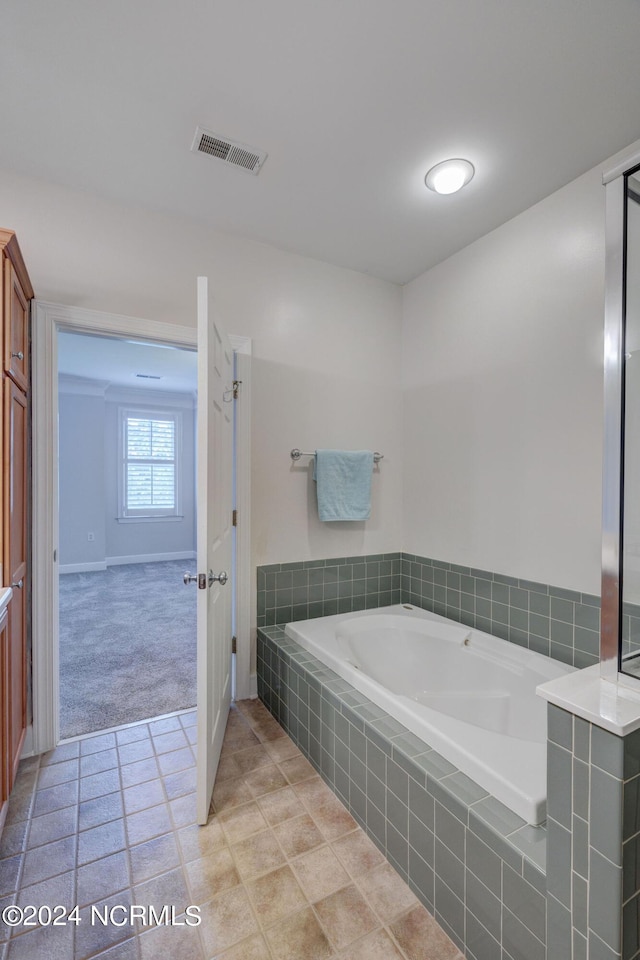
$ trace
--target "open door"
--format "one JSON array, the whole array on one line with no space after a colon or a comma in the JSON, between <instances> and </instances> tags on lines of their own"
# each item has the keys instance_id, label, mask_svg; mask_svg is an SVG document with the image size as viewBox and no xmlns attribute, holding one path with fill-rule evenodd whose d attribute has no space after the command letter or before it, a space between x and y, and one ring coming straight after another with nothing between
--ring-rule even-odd
<instances>
[{"instance_id":1,"label":"open door","mask_svg":"<svg viewBox=\"0 0 640 960\"><path fill-rule=\"evenodd\" d=\"M206 823L231 700L231 654L232 648L231 587L227 580L231 570L232 550L233 379L233 354L227 337L210 315L207 277L199 277L197 281L198 351L197 502L197 713L198 717L196 811L198 824Z\"/></svg>"}]
</instances>

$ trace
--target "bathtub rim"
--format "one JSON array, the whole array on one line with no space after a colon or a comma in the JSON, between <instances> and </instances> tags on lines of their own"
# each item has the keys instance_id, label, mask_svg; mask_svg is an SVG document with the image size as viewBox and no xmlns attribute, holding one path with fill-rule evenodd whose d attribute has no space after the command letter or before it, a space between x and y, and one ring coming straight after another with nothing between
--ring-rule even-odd
<instances>
[{"instance_id":1,"label":"bathtub rim","mask_svg":"<svg viewBox=\"0 0 640 960\"><path fill-rule=\"evenodd\" d=\"M500 879L518 877L532 888L531 895L546 905L548 899L546 864L547 829L526 824L492 797L473 803L461 796L455 774L431 771L416 761L410 742L404 738L380 733L386 718L374 722L355 710L367 706L366 698L341 686L341 692L331 692L343 682L284 634L284 624L258 628L258 675L260 699L334 793L461 950L467 950L468 910L474 911L466 887L454 898L444 864L435 857L433 842L425 848L424 841L439 835L446 823L464 832L464 843L459 855L462 866L493 891L497 873L496 897L500 898ZM388 790L397 790L389 778L389 767L409 779L410 830L402 837L391 828L392 814L387 813L389 827L385 833L384 816L365 782L357 786L357 773L330 761L325 748L315 738L320 736L320 713L324 740L325 720L331 727L331 738L345 745L355 739L356 757L364 755L356 746L365 741L386 758L386 782ZM491 957L501 956L501 935L489 941L496 948ZM546 935L537 934L539 949L545 950ZM413 836L410 823L418 824L420 832ZM425 804L430 804L429 820L422 811Z\"/></svg>"},{"instance_id":2,"label":"bathtub rim","mask_svg":"<svg viewBox=\"0 0 640 960\"><path fill-rule=\"evenodd\" d=\"M260 672L261 646L265 646L286 664L288 669L336 709L403 769L429 795L442 804L497 855L516 870L516 857L523 858L522 872L546 894L546 823L535 826L528 823L495 797L483 790L461 770L445 760L432 747L421 753L413 745L411 732L288 636L283 623L257 627L259 687L269 687L268 679ZM260 699L350 811L360 825L367 828L366 819L355 810L352 801L334 785L319 761L313 755L300 732L299 725L289 722L296 713L283 701L269 705L261 695ZM481 798L476 800L461 796L458 774L482 792ZM389 733L388 721L400 727L400 732ZM443 760L445 767L438 769L438 762Z\"/></svg>"},{"instance_id":3,"label":"bathtub rim","mask_svg":"<svg viewBox=\"0 0 640 960\"><path fill-rule=\"evenodd\" d=\"M411 700L391 694L384 686L354 667L346 660L330 653L326 659L322 659L322 647L308 639L311 649L305 646L301 632L310 625L312 632L330 633L337 623L380 615L400 615L425 622L436 622L477 635L478 640L484 639L510 659L526 667L538 667L549 679L573 672L575 668L552 660L537 652L522 648L473 628L468 628L445 617L408 604L394 604L384 607L292 622L282 625L285 635L310 656L315 656L322 665L362 694L431 749L532 826L538 827L546 819L546 736L542 742L526 741L529 760L524 763L520 741L468 724L464 721L438 714L428 708L416 711ZM518 771L519 784L515 785L512 770Z\"/></svg>"}]
</instances>

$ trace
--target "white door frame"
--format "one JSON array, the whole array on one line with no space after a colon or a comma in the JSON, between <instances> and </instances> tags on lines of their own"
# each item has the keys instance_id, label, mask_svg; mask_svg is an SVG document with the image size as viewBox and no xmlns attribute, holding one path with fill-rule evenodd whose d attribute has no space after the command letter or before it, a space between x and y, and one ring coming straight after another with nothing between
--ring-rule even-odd
<instances>
[{"instance_id":1,"label":"white door frame","mask_svg":"<svg viewBox=\"0 0 640 960\"><path fill-rule=\"evenodd\" d=\"M32 653L32 683L33 725L28 728L23 755L36 754L53 748L59 740L59 695L58 558L59 540L58 492L58 375L57 334L60 330L156 341L177 346L197 348L197 330L192 328L35 300L32 327L32 446L33 506ZM238 358L238 379L242 380L240 399L237 408L237 498L239 521L237 532L237 633L236 696L239 700L256 694L250 671L250 628L252 609L250 549L250 400L251 342L248 338L231 336L230 340Z\"/></svg>"}]
</instances>

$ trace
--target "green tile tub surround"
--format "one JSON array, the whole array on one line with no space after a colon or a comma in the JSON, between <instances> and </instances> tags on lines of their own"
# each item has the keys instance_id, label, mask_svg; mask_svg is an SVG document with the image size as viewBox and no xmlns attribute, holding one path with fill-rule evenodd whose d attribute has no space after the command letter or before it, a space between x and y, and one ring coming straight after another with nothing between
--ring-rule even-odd
<instances>
[{"instance_id":1,"label":"green tile tub surround","mask_svg":"<svg viewBox=\"0 0 640 960\"><path fill-rule=\"evenodd\" d=\"M600 600L598 596L576 592L536 582L403 553L401 561L401 602L408 602L579 668L592 665L599 660Z\"/></svg>"},{"instance_id":2,"label":"green tile tub surround","mask_svg":"<svg viewBox=\"0 0 640 960\"><path fill-rule=\"evenodd\" d=\"M594 957L610 960L632 960L640 956L640 730L621 738L550 704L548 708L548 884L548 960Z\"/></svg>"},{"instance_id":3,"label":"green tile tub surround","mask_svg":"<svg viewBox=\"0 0 640 960\"><path fill-rule=\"evenodd\" d=\"M258 692L263 702L403 878L470 960L496 960L501 957L522 960L545 960L546 928L546 828L532 827L287 636L281 624L258 629Z\"/></svg>"},{"instance_id":4,"label":"green tile tub surround","mask_svg":"<svg viewBox=\"0 0 640 960\"><path fill-rule=\"evenodd\" d=\"M400 602L400 553L390 553L353 557L341 557L324 560L274 564L257 567L257 627L386 606Z\"/></svg>"},{"instance_id":5,"label":"green tile tub surround","mask_svg":"<svg viewBox=\"0 0 640 960\"><path fill-rule=\"evenodd\" d=\"M263 566L257 568L257 626L262 627L304 619L368 609L398 603L410 603L580 668L595 664L599 660L600 597L405 553L390 553ZM623 650L640 649L640 608L626 603L623 614Z\"/></svg>"}]
</instances>

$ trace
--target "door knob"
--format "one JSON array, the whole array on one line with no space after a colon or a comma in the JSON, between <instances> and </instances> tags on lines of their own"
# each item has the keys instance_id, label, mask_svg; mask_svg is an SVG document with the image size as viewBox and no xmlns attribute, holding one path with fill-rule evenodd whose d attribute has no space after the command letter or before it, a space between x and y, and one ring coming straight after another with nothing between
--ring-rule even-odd
<instances>
[{"instance_id":1,"label":"door knob","mask_svg":"<svg viewBox=\"0 0 640 960\"><path fill-rule=\"evenodd\" d=\"M210 586L216 581L220 583L221 585L225 585L228 579L228 574L224 571L215 576L212 571L209 571L208 581Z\"/></svg>"},{"instance_id":2,"label":"door knob","mask_svg":"<svg viewBox=\"0 0 640 960\"><path fill-rule=\"evenodd\" d=\"M183 578L185 585L192 583L198 583L199 589L205 589L206 585L211 586L214 582L218 582L222 585L226 584L229 575L223 571L220 574L216 575L210 570L207 578L204 574L196 575L191 575L188 571L184 573Z\"/></svg>"},{"instance_id":3,"label":"door knob","mask_svg":"<svg viewBox=\"0 0 640 960\"><path fill-rule=\"evenodd\" d=\"M21 361L24 359L24 355L22 351L17 351L19 352L12 352L11 355L12 358L16 358Z\"/></svg>"},{"instance_id":4,"label":"door knob","mask_svg":"<svg viewBox=\"0 0 640 960\"><path fill-rule=\"evenodd\" d=\"M11 584L11 588L18 589L22 589L23 587L23 579L21 578L18 582L14 583Z\"/></svg>"}]
</instances>

